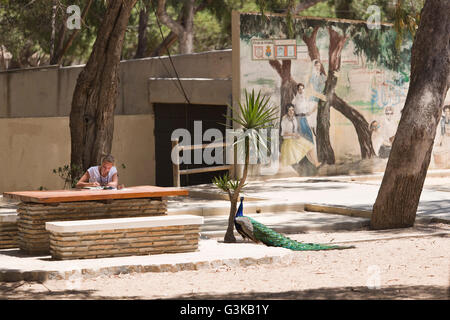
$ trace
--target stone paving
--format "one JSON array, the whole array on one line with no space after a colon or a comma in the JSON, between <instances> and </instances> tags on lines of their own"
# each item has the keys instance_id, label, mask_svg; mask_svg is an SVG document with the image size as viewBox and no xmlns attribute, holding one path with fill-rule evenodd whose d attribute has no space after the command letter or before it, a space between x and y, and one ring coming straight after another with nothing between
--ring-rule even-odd
<instances>
[{"instance_id":1,"label":"stone paving","mask_svg":"<svg viewBox=\"0 0 450 320\"><path fill-rule=\"evenodd\" d=\"M229 204L222 195L210 185L189 187L195 197L183 199L179 197L168 200L168 214L195 214L204 216L198 252L96 259L58 261L52 260L50 256L25 256L17 249L0 249L0 281L18 281L25 280L44 281L48 279L71 279L79 277L93 277L103 274L113 274L133 272L155 272L187 270L196 270L224 265L244 265L270 263L290 258L292 251L281 248L272 248L261 245L246 243L226 244L213 238L222 237L226 227ZM312 231L367 230L371 208L376 198L382 175L369 175L367 176L348 176L317 178L288 178L249 182L245 192L244 213L280 232L287 233L300 233ZM450 223L450 169L429 174L422 193L416 221L425 222L432 220ZM15 203L0 201L0 216L13 214L15 210ZM308 211L304 211L311 204L333 209L334 214Z\"/></svg>"}]
</instances>

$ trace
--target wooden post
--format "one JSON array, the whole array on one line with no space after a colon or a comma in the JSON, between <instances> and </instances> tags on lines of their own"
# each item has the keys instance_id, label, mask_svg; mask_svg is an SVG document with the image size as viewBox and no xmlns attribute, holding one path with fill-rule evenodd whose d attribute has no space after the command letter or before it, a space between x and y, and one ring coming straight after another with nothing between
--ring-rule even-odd
<instances>
[{"instance_id":1,"label":"wooden post","mask_svg":"<svg viewBox=\"0 0 450 320\"><path fill-rule=\"evenodd\" d=\"M179 151L178 144L179 142L177 138L176 140L172 140L172 155L175 155L172 157L173 169L173 183L174 187L180 187L180 177L179 158ZM176 148L175 152L174 148Z\"/></svg>"}]
</instances>

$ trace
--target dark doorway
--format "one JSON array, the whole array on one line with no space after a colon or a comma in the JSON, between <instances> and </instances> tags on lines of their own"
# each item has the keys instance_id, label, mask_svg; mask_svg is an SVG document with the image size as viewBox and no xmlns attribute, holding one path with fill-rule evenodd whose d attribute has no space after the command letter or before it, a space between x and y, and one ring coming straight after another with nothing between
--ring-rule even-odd
<instances>
[{"instance_id":1,"label":"dark doorway","mask_svg":"<svg viewBox=\"0 0 450 320\"><path fill-rule=\"evenodd\" d=\"M172 133L175 129L182 128L187 129L191 135L191 144L194 144L194 121L201 121L202 127L202 134L207 130L211 128L219 129L225 138L225 129L227 106L208 105L168 104L154 104L155 116L155 150L156 172L156 185L161 186L173 186L171 151L171 137ZM216 171L186 175L181 175L180 180L182 186L210 183L215 176L223 175L226 171ZM204 163L200 164L180 164L180 170L221 165L217 164L208 165ZM202 141L203 144L207 144L211 141ZM193 152L190 159L194 159Z\"/></svg>"}]
</instances>

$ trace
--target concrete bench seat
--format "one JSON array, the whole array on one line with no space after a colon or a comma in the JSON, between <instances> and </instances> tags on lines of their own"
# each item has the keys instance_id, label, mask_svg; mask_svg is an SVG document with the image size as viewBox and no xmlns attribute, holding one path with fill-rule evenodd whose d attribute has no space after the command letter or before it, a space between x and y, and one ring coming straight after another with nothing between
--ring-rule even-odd
<instances>
[{"instance_id":1,"label":"concrete bench seat","mask_svg":"<svg viewBox=\"0 0 450 320\"><path fill-rule=\"evenodd\" d=\"M18 223L19 235L19 247L23 253L33 255L50 254L50 249L49 233L45 228L45 222L104 219L123 218L145 217L166 215L167 207L167 200L152 198L138 198L134 199L116 199L104 201L84 201L53 203L41 203L23 202L18 205L17 211L19 215Z\"/></svg>"},{"instance_id":2,"label":"concrete bench seat","mask_svg":"<svg viewBox=\"0 0 450 320\"><path fill-rule=\"evenodd\" d=\"M8 209L0 209L0 249L19 248L18 223L17 225L18 215L16 210Z\"/></svg>"},{"instance_id":3,"label":"concrete bench seat","mask_svg":"<svg viewBox=\"0 0 450 320\"><path fill-rule=\"evenodd\" d=\"M46 229L50 234L50 252L53 258L58 260L99 258L138 255L186 252L197 251L200 227L203 223L203 217L191 215L178 215L174 216L162 216L106 219L70 221L61 221L45 222Z\"/></svg>"}]
</instances>

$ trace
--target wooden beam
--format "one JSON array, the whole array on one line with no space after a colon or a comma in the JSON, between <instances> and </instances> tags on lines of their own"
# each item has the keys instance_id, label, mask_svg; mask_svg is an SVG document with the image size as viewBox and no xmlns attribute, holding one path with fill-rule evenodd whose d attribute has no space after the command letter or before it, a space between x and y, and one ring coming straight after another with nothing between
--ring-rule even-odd
<instances>
[{"instance_id":1,"label":"wooden beam","mask_svg":"<svg viewBox=\"0 0 450 320\"><path fill-rule=\"evenodd\" d=\"M155 198L169 196L189 195L186 189L177 188L150 186L137 186L135 187L129 187L119 190L95 190L79 189L63 190L41 191L6 192L2 194L6 198L24 202L47 203L71 202L76 201L90 201L97 200L120 199L145 198Z\"/></svg>"},{"instance_id":2,"label":"wooden beam","mask_svg":"<svg viewBox=\"0 0 450 320\"><path fill-rule=\"evenodd\" d=\"M180 175L192 174L216 171L228 170L231 170L233 166L231 165L225 165L221 166L208 167L192 169L180 170Z\"/></svg>"}]
</instances>

